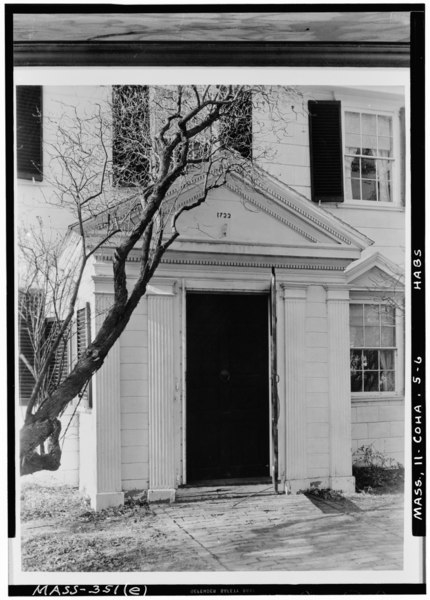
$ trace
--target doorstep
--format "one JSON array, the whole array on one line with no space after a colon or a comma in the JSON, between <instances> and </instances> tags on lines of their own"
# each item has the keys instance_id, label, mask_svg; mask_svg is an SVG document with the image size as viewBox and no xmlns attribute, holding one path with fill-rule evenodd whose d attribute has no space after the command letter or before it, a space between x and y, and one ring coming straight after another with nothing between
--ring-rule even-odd
<instances>
[{"instance_id":1,"label":"doorstep","mask_svg":"<svg viewBox=\"0 0 430 600\"><path fill-rule=\"evenodd\" d=\"M263 483L245 483L247 484L223 483L217 484L217 482L213 482L205 484L204 483L179 487L176 491L175 499L176 503L206 500L213 500L229 498L243 498L253 496L267 496L276 495L273 488L273 484L268 481Z\"/></svg>"}]
</instances>

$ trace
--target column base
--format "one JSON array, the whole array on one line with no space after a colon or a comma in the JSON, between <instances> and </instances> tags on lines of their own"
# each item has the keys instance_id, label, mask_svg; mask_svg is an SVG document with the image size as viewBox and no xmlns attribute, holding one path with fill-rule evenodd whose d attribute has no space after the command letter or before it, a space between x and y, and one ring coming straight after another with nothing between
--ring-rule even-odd
<instances>
[{"instance_id":1,"label":"column base","mask_svg":"<svg viewBox=\"0 0 430 600\"><path fill-rule=\"evenodd\" d=\"M104 493L98 493L90 494L90 500L91 506L95 511L99 511L110 507L119 506L124 504L124 492L106 492Z\"/></svg>"},{"instance_id":2,"label":"column base","mask_svg":"<svg viewBox=\"0 0 430 600\"><path fill-rule=\"evenodd\" d=\"M313 478L293 479L289 480L287 479L285 483L285 490L287 494L296 494L302 491L310 490L314 488L325 489L332 489L337 491L341 491L345 493L351 493L355 492L355 477L315 477Z\"/></svg>"},{"instance_id":3,"label":"column base","mask_svg":"<svg viewBox=\"0 0 430 600\"><path fill-rule=\"evenodd\" d=\"M174 489L149 489L147 497L148 502L174 502L175 498L176 490Z\"/></svg>"}]
</instances>

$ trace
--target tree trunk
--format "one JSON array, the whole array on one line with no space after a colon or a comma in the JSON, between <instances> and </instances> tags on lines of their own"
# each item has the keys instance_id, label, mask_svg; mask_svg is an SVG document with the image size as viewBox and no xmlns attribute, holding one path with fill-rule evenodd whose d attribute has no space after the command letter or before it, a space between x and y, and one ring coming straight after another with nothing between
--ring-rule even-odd
<instances>
[{"instance_id":1,"label":"tree trunk","mask_svg":"<svg viewBox=\"0 0 430 600\"><path fill-rule=\"evenodd\" d=\"M106 356L125 328L135 307L146 290L146 281L137 294L135 292L124 307L124 303L114 302L93 342L88 347L71 372L52 394L43 401L34 413L27 416L20 432L20 475L30 474L40 470L57 470L61 463L61 449L59 445L59 436L61 429L61 424L58 418L89 381L94 373L100 369ZM35 450L48 439L48 453L41 455Z\"/></svg>"}]
</instances>

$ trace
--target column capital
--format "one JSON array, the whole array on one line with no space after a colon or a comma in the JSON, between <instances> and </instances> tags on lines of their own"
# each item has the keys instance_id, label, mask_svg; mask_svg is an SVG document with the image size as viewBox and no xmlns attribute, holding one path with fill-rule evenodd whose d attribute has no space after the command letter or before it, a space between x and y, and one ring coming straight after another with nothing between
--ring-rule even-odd
<instances>
[{"instance_id":1,"label":"column capital","mask_svg":"<svg viewBox=\"0 0 430 600\"><path fill-rule=\"evenodd\" d=\"M328 288L327 291L327 301L349 301L350 297L349 294L349 290L344 288Z\"/></svg>"},{"instance_id":2,"label":"column capital","mask_svg":"<svg viewBox=\"0 0 430 600\"><path fill-rule=\"evenodd\" d=\"M305 287L291 287L283 286L282 284L283 292L283 296L285 300L306 300L307 292Z\"/></svg>"},{"instance_id":3,"label":"column capital","mask_svg":"<svg viewBox=\"0 0 430 600\"><path fill-rule=\"evenodd\" d=\"M147 287L146 295L151 296L172 296L176 295L177 287L177 281L170 279L156 279L152 278L150 283Z\"/></svg>"}]
</instances>

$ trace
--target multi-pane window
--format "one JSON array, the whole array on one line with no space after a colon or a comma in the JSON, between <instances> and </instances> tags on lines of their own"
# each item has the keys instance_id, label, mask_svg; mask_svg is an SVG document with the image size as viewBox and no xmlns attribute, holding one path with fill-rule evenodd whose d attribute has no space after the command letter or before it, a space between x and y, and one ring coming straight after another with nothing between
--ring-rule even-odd
<instances>
[{"instance_id":1,"label":"multi-pane window","mask_svg":"<svg viewBox=\"0 0 430 600\"><path fill-rule=\"evenodd\" d=\"M390 392L395 390L395 358L396 346L395 311L392 306L383 304L350 304L350 330L351 348L350 352L351 392Z\"/></svg>"},{"instance_id":2,"label":"multi-pane window","mask_svg":"<svg viewBox=\"0 0 430 600\"><path fill-rule=\"evenodd\" d=\"M349 199L382 202L392 202L393 160L393 127L392 118L386 115L347 111L345 115L345 197Z\"/></svg>"}]
</instances>

